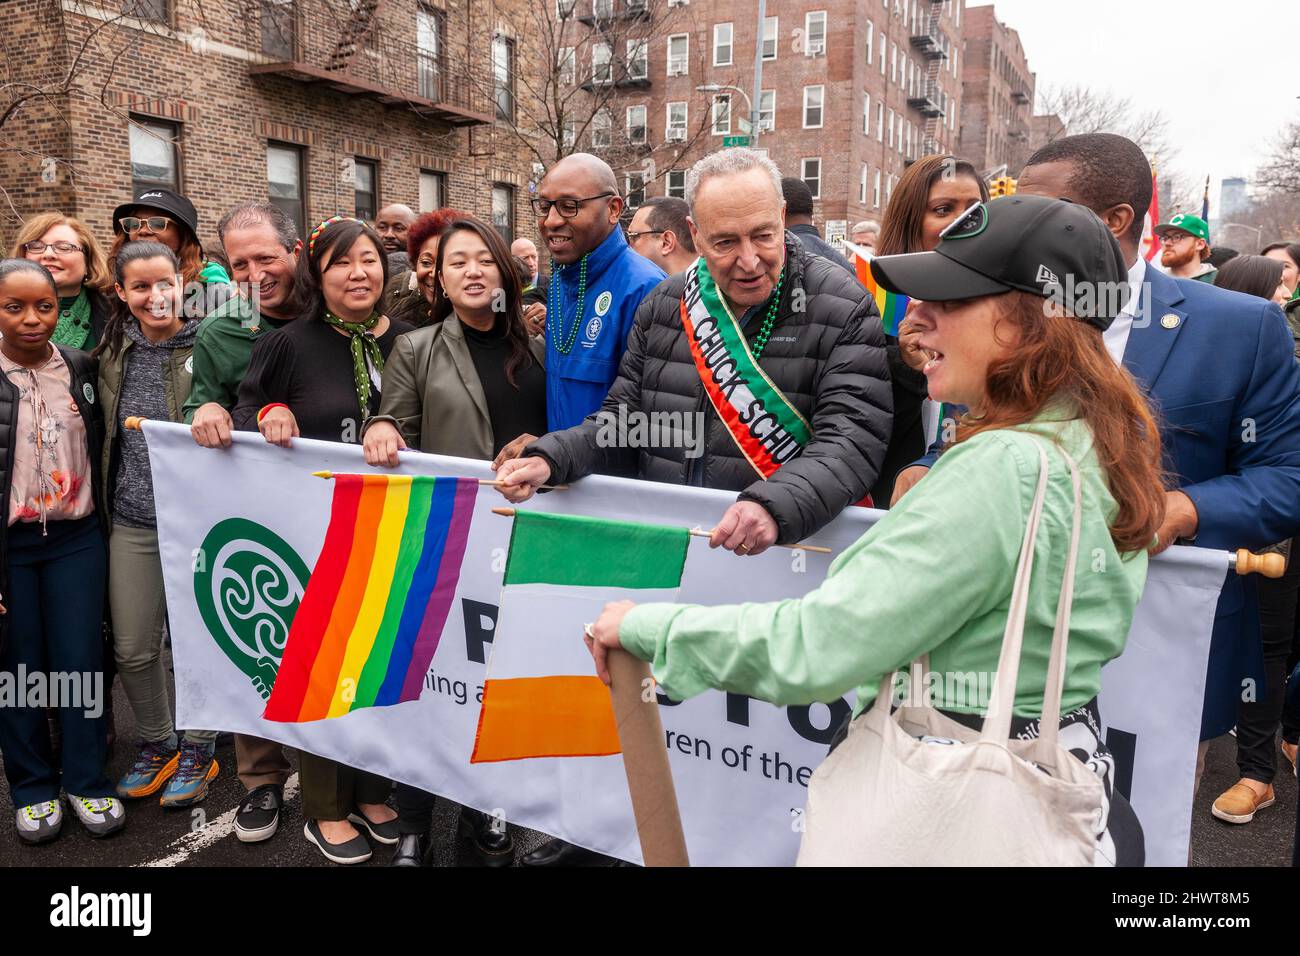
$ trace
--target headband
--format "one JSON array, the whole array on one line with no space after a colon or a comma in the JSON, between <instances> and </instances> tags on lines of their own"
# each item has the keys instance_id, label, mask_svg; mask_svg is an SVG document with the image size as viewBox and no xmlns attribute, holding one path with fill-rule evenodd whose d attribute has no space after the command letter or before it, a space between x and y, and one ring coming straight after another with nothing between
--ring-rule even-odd
<instances>
[{"instance_id":1,"label":"headband","mask_svg":"<svg viewBox=\"0 0 1300 956\"><path fill-rule=\"evenodd\" d=\"M318 237L330 226L336 223L347 221L362 222L354 217L339 215L335 215L320 222L312 232L309 237L308 242L309 255L314 254L314 245Z\"/></svg>"}]
</instances>

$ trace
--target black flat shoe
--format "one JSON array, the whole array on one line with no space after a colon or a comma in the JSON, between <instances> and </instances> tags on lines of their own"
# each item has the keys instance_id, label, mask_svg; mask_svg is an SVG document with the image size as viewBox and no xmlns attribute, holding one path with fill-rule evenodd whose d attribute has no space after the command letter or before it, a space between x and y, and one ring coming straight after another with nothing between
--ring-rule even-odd
<instances>
[{"instance_id":1,"label":"black flat shoe","mask_svg":"<svg viewBox=\"0 0 1300 956\"><path fill-rule=\"evenodd\" d=\"M611 858L587 849L571 844L559 839L553 839L521 858L521 865L533 867L584 866L611 865Z\"/></svg>"},{"instance_id":2,"label":"black flat shoe","mask_svg":"<svg viewBox=\"0 0 1300 956\"><path fill-rule=\"evenodd\" d=\"M355 826L367 832L375 841L387 845L394 845L398 843L401 836L398 820L396 817L391 820L380 823L372 822L358 809L350 813L347 818Z\"/></svg>"},{"instance_id":3,"label":"black flat shoe","mask_svg":"<svg viewBox=\"0 0 1300 956\"><path fill-rule=\"evenodd\" d=\"M514 850L514 843L507 824L503 821L498 828L493 817L480 811L467 807L463 807L458 822L458 831L461 837L470 841L479 859L485 866L494 867L508 866L513 862Z\"/></svg>"},{"instance_id":4,"label":"black flat shoe","mask_svg":"<svg viewBox=\"0 0 1300 956\"><path fill-rule=\"evenodd\" d=\"M401 834L394 854L389 865L395 867L420 867L430 865L428 860L431 841L428 833L423 834Z\"/></svg>"},{"instance_id":5,"label":"black flat shoe","mask_svg":"<svg viewBox=\"0 0 1300 956\"><path fill-rule=\"evenodd\" d=\"M316 820L309 820L304 827L304 835L308 841L317 846L324 856L332 862L343 865L348 865L362 863L370 859L372 851L363 833L342 844L331 843L325 839Z\"/></svg>"}]
</instances>

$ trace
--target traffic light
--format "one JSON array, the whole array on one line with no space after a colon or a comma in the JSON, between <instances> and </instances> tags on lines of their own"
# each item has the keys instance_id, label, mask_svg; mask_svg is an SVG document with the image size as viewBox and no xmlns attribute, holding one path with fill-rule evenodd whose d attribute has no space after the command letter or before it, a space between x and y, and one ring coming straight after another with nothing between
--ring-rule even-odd
<instances>
[{"instance_id":1,"label":"traffic light","mask_svg":"<svg viewBox=\"0 0 1300 956\"><path fill-rule=\"evenodd\" d=\"M1002 176L996 178L989 183L990 198L1013 195L1016 191L1017 181L1009 176Z\"/></svg>"}]
</instances>

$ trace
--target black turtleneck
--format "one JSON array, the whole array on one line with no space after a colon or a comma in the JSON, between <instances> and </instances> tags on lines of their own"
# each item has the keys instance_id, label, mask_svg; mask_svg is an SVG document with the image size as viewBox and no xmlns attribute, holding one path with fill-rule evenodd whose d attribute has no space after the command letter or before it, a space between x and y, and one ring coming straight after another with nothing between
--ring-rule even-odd
<instances>
[{"instance_id":1,"label":"black turtleneck","mask_svg":"<svg viewBox=\"0 0 1300 956\"><path fill-rule=\"evenodd\" d=\"M525 432L539 436L545 433L547 426L545 374L539 362L529 352L529 365L514 372L515 384L511 385L506 376L506 366L511 354L511 346L504 321L499 318L490 332L478 331L462 321L465 339L485 396L493 439L493 455L497 454L507 443Z\"/></svg>"}]
</instances>

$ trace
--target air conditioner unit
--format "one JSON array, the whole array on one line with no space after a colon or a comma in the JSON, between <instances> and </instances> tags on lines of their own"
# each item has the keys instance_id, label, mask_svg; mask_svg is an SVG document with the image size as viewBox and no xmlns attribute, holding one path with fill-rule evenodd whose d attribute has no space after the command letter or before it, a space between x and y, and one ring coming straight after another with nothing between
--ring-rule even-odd
<instances>
[{"instance_id":1,"label":"air conditioner unit","mask_svg":"<svg viewBox=\"0 0 1300 956\"><path fill-rule=\"evenodd\" d=\"M825 46L824 41L810 41L806 48L806 56L813 57L823 55L825 51Z\"/></svg>"},{"instance_id":2,"label":"air conditioner unit","mask_svg":"<svg viewBox=\"0 0 1300 956\"><path fill-rule=\"evenodd\" d=\"M666 132L666 140L670 142L677 141L685 141L686 137L686 130L682 128L669 127Z\"/></svg>"},{"instance_id":3,"label":"air conditioner unit","mask_svg":"<svg viewBox=\"0 0 1300 956\"><path fill-rule=\"evenodd\" d=\"M671 76L686 75L688 71L688 66L686 62L682 61L670 61L668 65L667 74Z\"/></svg>"},{"instance_id":4,"label":"air conditioner unit","mask_svg":"<svg viewBox=\"0 0 1300 956\"><path fill-rule=\"evenodd\" d=\"M759 132L769 132L774 130L774 120L770 119L759 120Z\"/></svg>"}]
</instances>

